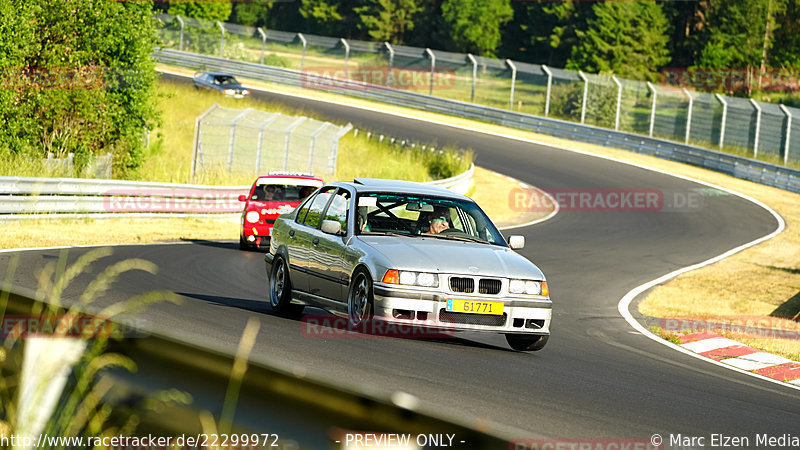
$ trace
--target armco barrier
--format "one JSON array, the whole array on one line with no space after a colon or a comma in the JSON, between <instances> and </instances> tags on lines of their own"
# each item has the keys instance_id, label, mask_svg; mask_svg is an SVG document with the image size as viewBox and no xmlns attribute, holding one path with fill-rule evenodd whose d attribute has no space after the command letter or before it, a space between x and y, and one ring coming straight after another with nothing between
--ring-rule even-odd
<instances>
[{"instance_id":1,"label":"armco barrier","mask_svg":"<svg viewBox=\"0 0 800 450\"><path fill-rule=\"evenodd\" d=\"M242 379L232 425L234 434L268 434L268 442L247 448L276 448L345 448L344 443L336 444L337 437L345 433L399 433L415 435L434 435L447 434L454 437L451 448L497 449L509 447L512 437L506 437L490 423L482 420L473 423L425 411L417 397L401 392L370 395L336 381L317 380L305 374L304 369L285 366L265 359L251 358ZM157 407L145 408L134 433L139 436L194 436L215 431L201 427L201 414L207 410L219 422L234 361L233 351L209 345L195 345L180 337L141 328L128 331L137 337L109 341L109 350L129 357L136 363L136 373L114 369L104 371L98 376L114 383L114 388L102 401L125 410L147 398L158 398L177 389L190 396L191 404L166 403ZM0 299L8 299L3 306L5 317L34 317L31 311L41 311L45 300L32 293L15 289L0 293ZM0 362L4 375L18 373L19 368L14 366L15 357L11 355ZM130 323L132 319L128 317L123 323Z\"/></svg>"},{"instance_id":2,"label":"armco barrier","mask_svg":"<svg viewBox=\"0 0 800 450\"><path fill-rule=\"evenodd\" d=\"M234 214L242 212L242 205L238 200L239 194L246 194L251 186L211 186L167 183L61 178L0 177L0 219L15 220L24 218L57 217L71 218L80 217L131 217L144 218L215 214ZM463 173L451 178L429 182L430 184L449 189L460 194L465 194L473 185L474 165Z\"/></svg>"},{"instance_id":3,"label":"armco barrier","mask_svg":"<svg viewBox=\"0 0 800 450\"><path fill-rule=\"evenodd\" d=\"M694 146L661 139L520 113L380 86L349 80L336 80L335 83L314 83L315 89L357 97L380 102L488 122L571 140L627 150L694 165L717 171L748 180L790 191L800 193L800 170L768 163ZM299 71L166 49L156 50L153 56L159 63L193 69L223 71L245 78L303 88L307 83L309 75Z\"/></svg>"}]
</instances>

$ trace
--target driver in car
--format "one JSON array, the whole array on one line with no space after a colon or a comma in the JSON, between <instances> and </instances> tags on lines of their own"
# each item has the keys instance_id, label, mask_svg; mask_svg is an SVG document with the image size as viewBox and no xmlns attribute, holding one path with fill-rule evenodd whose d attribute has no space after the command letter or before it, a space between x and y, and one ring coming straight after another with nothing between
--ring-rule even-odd
<instances>
[{"instance_id":1,"label":"driver in car","mask_svg":"<svg viewBox=\"0 0 800 450\"><path fill-rule=\"evenodd\" d=\"M447 219L450 215L450 209L441 207L436 207L433 212L430 216L430 225L427 231L423 231L423 234L438 234L447 229L450 228L450 224Z\"/></svg>"},{"instance_id":2,"label":"driver in car","mask_svg":"<svg viewBox=\"0 0 800 450\"><path fill-rule=\"evenodd\" d=\"M424 234L438 234L449 228L449 224L445 216L434 216L430 221L430 226L428 231L424 232Z\"/></svg>"}]
</instances>

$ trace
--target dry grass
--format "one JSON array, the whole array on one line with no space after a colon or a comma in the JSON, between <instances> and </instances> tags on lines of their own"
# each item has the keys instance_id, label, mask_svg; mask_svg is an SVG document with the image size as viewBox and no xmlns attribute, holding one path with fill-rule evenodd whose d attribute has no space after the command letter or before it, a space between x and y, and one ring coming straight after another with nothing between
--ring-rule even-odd
<instances>
[{"instance_id":1,"label":"dry grass","mask_svg":"<svg viewBox=\"0 0 800 450\"><path fill-rule=\"evenodd\" d=\"M800 309L800 202L800 195L773 188L704 169L622 150L581 143L499 126L389 105L379 104L322 92L315 92L313 97L352 105L373 108L439 122L468 127L570 148L593 154L614 158L712 183L750 196L770 206L786 220L786 230L775 238L710 266L685 274L653 291L638 307L643 314L658 317L697 317L721 319L738 315L768 317L772 315L794 316ZM800 348L800 341L742 338L743 342L755 347L797 359ZM263 83L250 83L255 86L303 95L308 95L303 90ZM795 325L786 321L785 326Z\"/></svg>"},{"instance_id":2,"label":"dry grass","mask_svg":"<svg viewBox=\"0 0 800 450\"><path fill-rule=\"evenodd\" d=\"M238 238L239 220L229 218L176 218L154 219L83 219L79 220L57 219L35 219L16 222L0 223L0 248L27 248L56 246L136 244L178 241L182 239L213 240L229 240Z\"/></svg>"}]
</instances>

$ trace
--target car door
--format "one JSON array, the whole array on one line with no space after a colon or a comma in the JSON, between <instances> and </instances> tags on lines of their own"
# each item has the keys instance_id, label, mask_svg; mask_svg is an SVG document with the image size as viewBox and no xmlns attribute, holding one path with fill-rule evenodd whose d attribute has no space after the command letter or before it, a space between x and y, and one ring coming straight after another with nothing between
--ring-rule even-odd
<instances>
[{"instance_id":1,"label":"car door","mask_svg":"<svg viewBox=\"0 0 800 450\"><path fill-rule=\"evenodd\" d=\"M289 268L293 289L309 293L309 268L318 258L312 245L312 239L317 238L315 231L319 229L322 219L322 215L336 188L331 186L323 189L301 207L292 228L288 231L287 246L289 257Z\"/></svg>"},{"instance_id":2,"label":"car door","mask_svg":"<svg viewBox=\"0 0 800 450\"><path fill-rule=\"evenodd\" d=\"M343 292L349 278L349 273L345 271L344 263L345 243L352 195L345 188L340 188L331 199L323 215L323 219L339 222L342 230L341 234L328 234L319 229L310 231L313 257L309 259L309 292L341 304L338 309L345 304Z\"/></svg>"}]
</instances>

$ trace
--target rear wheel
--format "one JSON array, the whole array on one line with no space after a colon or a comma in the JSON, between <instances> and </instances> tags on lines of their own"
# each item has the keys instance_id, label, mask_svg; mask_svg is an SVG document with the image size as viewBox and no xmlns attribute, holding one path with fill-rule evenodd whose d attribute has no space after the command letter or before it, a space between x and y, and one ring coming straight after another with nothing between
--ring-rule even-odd
<instances>
[{"instance_id":1,"label":"rear wheel","mask_svg":"<svg viewBox=\"0 0 800 450\"><path fill-rule=\"evenodd\" d=\"M268 295L271 311L276 314L289 317L300 317L305 306L291 303L291 282L289 276L288 268L283 258L279 256L276 256L272 266L271 275L269 279L269 291Z\"/></svg>"},{"instance_id":2,"label":"rear wheel","mask_svg":"<svg viewBox=\"0 0 800 450\"><path fill-rule=\"evenodd\" d=\"M372 282L368 273L364 269L359 269L354 274L350 286L348 294L348 317L350 326L355 327L360 326L371 318L373 311L373 301Z\"/></svg>"},{"instance_id":3,"label":"rear wheel","mask_svg":"<svg viewBox=\"0 0 800 450\"><path fill-rule=\"evenodd\" d=\"M548 341L549 336L545 335L514 334L506 334L505 336L508 343L511 348L518 351L537 351L542 349Z\"/></svg>"},{"instance_id":4,"label":"rear wheel","mask_svg":"<svg viewBox=\"0 0 800 450\"><path fill-rule=\"evenodd\" d=\"M249 245L246 241L244 237L245 236L240 236L239 244L239 248L242 250L249 250L251 249Z\"/></svg>"}]
</instances>

